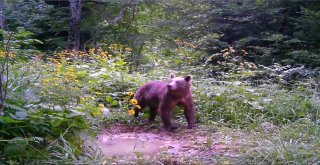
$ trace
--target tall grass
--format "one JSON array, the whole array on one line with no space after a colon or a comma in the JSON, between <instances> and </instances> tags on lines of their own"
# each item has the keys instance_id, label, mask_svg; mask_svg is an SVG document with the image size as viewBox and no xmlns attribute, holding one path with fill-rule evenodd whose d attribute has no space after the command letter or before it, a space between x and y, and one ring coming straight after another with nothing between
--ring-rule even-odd
<instances>
[{"instance_id":1,"label":"tall grass","mask_svg":"<svg viewBox=\"0 0 320 165\"><path fill-rule=\"evenodd\" d=\"M300 164L320 164L320 132L319 125L307 118L304 118L290 124L284 126L280 129L274 133L256 141L256 146L242 155L242 157L237 164Z\"/></svg>"},{"instance_id":2,"label":"tall grass","mask_svg":"<svg viewBox=\"0 0 320 165\"><path fill-rule=\"evenodd\" d=\"M200 121L209 121L207 120L221 121L231 127L238 127L259 126L260 123L266 122L270 122L276 125L287 124L302 118L310 116L312 120L316 120L319 106L315 101L315 90L300 87L292 90L283 89L282 87L275 84L253 87L241 82L218 82L214 80L207 79L201 81L195 82L195 88L194 93L197 105L198 115L201 116Z\"/></svg>"}]
</instances>

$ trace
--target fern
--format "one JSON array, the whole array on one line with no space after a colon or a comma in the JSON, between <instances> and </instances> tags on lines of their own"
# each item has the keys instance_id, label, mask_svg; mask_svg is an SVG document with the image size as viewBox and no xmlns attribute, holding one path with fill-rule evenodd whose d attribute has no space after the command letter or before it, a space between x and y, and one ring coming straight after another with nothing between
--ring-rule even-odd
<instances>
[{"instance_id":1,"label":"fern","mask_svg":"<svg viewBox=\"0 0 320 165\"><path fill-rule=\"evenodd\" d=\"M27 110L23 107L18 105L13 104L15 103L9 103L7 102L4 104L5 108L6 108L10 110L17 111L25 111Z\"/></svg>"}]
</instances>

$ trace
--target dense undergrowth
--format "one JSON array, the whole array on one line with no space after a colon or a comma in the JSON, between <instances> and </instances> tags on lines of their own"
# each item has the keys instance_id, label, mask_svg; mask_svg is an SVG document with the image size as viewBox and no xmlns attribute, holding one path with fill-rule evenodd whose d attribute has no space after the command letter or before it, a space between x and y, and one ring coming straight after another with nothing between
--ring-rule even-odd
<instances>
[{"instance_id":1,"label":"dense undergrowth","mask_svg":"<svg viewBox=\"0 0 320 165\"><path fill-rule=\"evenodd\" d=\"M100 50L97 53L89 52L90 53L78 52L77 57L72 53L62 52L56 54L54 58L48 59L45 61L40 57L30 61L13 64L11 67L8 89L8 93L4 115L0 117L1 125L0 143L1 151L1 162L10 164L21 163L34 163L44 161L71 161L76 160L83 154L82 141L78 134L82 131L88 130L87 133L93 135L98 129L102 118L110 113L112 108L116 108L115 111L127 111L126 102L121 103L121 100L116 99L115 95L125 95L137 80L129 75L126 64L120 56L114 58ZM124 55L129 52L120 52Z\"/></svg>"},{"instance_id":2,"label":"dense undergrowth","mask_svg":"<svg viewBox=\"0 0 320 165\"><path fill-rule=\"evenodd\" d=\"M130 49L113 50L108 53L101 50L97 52L91 51L75 56L71 53L63 52L57 53L54 58L45 61L40 57L30 61L17 63L12 65L9 78L8 95L4 116L0 117L1 126L0 143L1 162L5 164L27 163L92 162L102 161L104 157L98 157L93 153L87 153L79 134L84 133L94 136L104 123L110 123L119 122L133 124L139 124L128 113L130 106L129 100L137 87L148 80L159 79L165 80L170 71L176 71L178 75L193 74L193 91L197 112L197 123L215 129L222 127L258 132L262 135L269 135L263 138L247 139L254 145L248 150L244 151L241 157L235 161L243 164L259 162L263 164L273 163L278 164L288 163L305 164L315 163L319 160L319 137L320 132L319 123L320 106L318 86L296 86L288 89L281 84L271 83L264 83L260 85L251 85L246 81L238 81L242 78L229 77L222 80L206 77L205 67L183 67L181 72L174 69L170 70L158 67L145 73L129 72L127 63L123 60ZM174 116L176 122L185 122L183 115L176 110ZM117 56L112 56L116 52L121 54ZM310 79L304 82L311 84ZM235 76L239 76L238 72Z\"/></svg>"},{"instance_id":3,"label":"dense undergrowth","mask_svg":"<svg viewBox=\"0 0 320 165\"><path fill-rule=\"evenodd\" d=\"M248 144L241 152L241 156L236 159L230 157L230 162L242 164L283 164L287 163L304 164L319 163L320 111L319 76L316 72L306 71L301 67L297 69L277 64L269 67L256 65L245 61L228 61L234 57L232 48L225 49L217 56L222 56L223 60L218 65L210 66L191 65L189 61L179 61L179 63L169 63L166 56L159 56L156 60L154 54L149 55L149 61L157 60L153 65L149 65L148 61L141 63L139 72L132 69L132 64L128 63L132 49L120 45L114 44L109 46L107 50L97 49L91 49L87 52L63 51L48 55L37 54L31 59L15 58L11 57L10 70L7 75L2 77L6 80L6 88L7 92L4 113L0 118L0 164L28 164L51 163L55 164L64 163L74 164L79 162L98 163L104 162L104 158L98 150L91 150L86 147L84 137L89 136L94 137L106 124L115 123L123 123L135 125L140 125L142 120L136 120L128 113L131 107L130 100L137 87L150 80L167 80L169 73L174 72L181 77L188 74L193 75L193 94L197 112L196 116L198 125L206 126L211 131L225 128L253 133L251 138L246 139ZM175 122L184 123L185 119L177 108L172 115ZM186 49L185 56L193 60L200 57L201 53L194 53L193 49ZM9 52L2 51L1 62L6 62ZM147 112L140 117L144 118L148 116ZM19 55L20 51L12 51Z\"/></svg>"}]
</instances>

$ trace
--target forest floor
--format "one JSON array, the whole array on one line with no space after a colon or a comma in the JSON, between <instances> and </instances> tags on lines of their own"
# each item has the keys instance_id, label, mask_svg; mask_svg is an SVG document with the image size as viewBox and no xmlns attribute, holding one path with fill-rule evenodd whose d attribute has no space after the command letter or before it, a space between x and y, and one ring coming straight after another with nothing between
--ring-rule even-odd
<instances>
[{"instance_id":1,"label":"forest floor","mask_svg":"<svg viewBox=\"0 0 320 165\"><path fill-rule=\"evenodd\" d=\"M125 164L129 163L136 164L149 164L147 163L159 164L231 164L228 162L233 162L240 159L242 153L257 145L254 139L261 137L262 134L258 132L253 133L240 130L233 130L226 128L209 128L205 126L200 126L196 129L187 129L182 125L174 132L167 132L156 126L152 126L143 125L137 126L121 124L111 124L97 136L97 143L102 152L105 157L110 158L110 160L104 162L107 164Z\"/></svg>"}]
</instances>

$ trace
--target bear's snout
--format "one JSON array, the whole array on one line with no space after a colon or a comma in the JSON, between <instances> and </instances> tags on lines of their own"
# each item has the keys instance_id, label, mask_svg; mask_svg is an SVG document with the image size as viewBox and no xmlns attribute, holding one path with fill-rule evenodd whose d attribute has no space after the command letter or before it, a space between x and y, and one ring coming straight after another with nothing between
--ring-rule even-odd
<instances>
[{"instance_id":1,"label":"bear's snout","mask_svg":"<svg viewBox=\"0 0 320 165\"><path fill-rule=\"evenodd\" d=\"M171 82L167 84L167 88L170 90L177 90L177 86L176 82Z\"/></svg>"}]
</instances>

